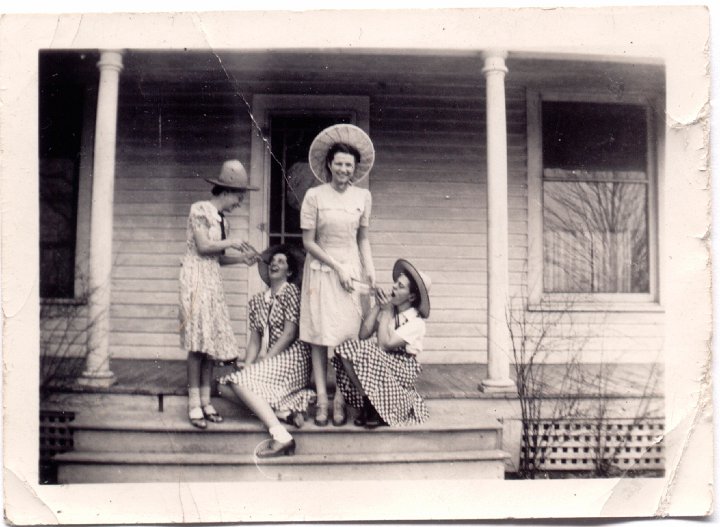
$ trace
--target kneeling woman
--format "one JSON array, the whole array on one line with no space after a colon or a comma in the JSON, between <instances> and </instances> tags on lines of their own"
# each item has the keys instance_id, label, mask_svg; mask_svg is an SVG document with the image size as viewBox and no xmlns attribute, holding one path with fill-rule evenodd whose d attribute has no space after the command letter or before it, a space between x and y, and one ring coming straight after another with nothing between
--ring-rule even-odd
<instances>
[{"instance_id":1,"label":"kneeling woman","mask_svg":"<svg viewBox=\"0 0 720 527\"><path fill-rule=\"evenodd\" d=\"M337 383L349 405L362 409L354 424L371 428L386 424L392 426L421 423L428 418L428 411L424 401L415 388L414 383L421 369L416 357L422 350L422 342L425 332L425 319L429 315L430 307L428 292L430 285L429 277L415 269L408 261L400 259L394 264L392 293L388 296L381 288L376 291L376 304L364 319L360 331L360 339L347 341L336 347L332 362L336 371Z\"/></svg>"},{"instance_id":2,"label":"kneeling woman","mask_svg":"<svg viewBox=\"0 0 720 527\"><path fill-rule=\"evenodd\" d=\"M265 251L258 265L260 276L269 287L267 291L254 296L249 303L249 328L251 332L245 364L245 368L220 378L219 383L230 387L235 395L264 423L273 439L255 454L259 457L269 457L294 454L295 441L279 420L278 416L300 428L303 423L303 416L315 394L308 386L311 378L311 366L310 347L297 339L300 304L300 294L297 286L302 256L299 250L286 246L275 246Z\"/></svg>"}]
</instances>

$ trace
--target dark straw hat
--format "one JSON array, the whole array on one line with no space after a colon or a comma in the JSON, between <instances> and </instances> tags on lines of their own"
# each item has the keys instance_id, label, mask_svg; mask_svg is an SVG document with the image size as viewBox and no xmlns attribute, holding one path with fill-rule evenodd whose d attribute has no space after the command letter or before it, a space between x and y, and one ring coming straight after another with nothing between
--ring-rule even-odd
<instances>
[{"instance_id":1,"label":"dark straw hat","mask_svg":"<svg viewBox=\"0 0 720 527\"><path fill-rule=\"evenodd\" d=\"M428 275L418 270L409 262L403 259L398 259L394 265L392 274L393 280L397 280L400 274L405 274L416 284L420 300L417 308L420 315L424 318L428 318L430 311L429 291L431 286L431 281Z\"/></svg>"},{"instance_id":2,"label":"dark straw hat","mask_svg":"<svg viewBox=\"0 0 720 527\"><path fill-rule=\"evenodd\" d=\"M228 160L223 163L220 173L216 178L203 178L209 182L224 187L234 189L257 191L259 188L249 186L249 177L242 163L238 160Z\"/></svg>"},{"instance_id":3,"label":"dark straw hat","mask_svg":"<svg viewBox=\"0 0 720 527\"><path fill-rule=\"evenodd\" d=\"M300 287L302 279L303 270L305 257L305 253L303 249L299 247L287 244L280 244L269 247L260 254L260 261L258 261L258 271L261 278L266 285L270 286L269 267L272 257L278 253L282 253L295 259L296 263L296 268L294 273L288 281Z\"/></svg>"}]
</instances>

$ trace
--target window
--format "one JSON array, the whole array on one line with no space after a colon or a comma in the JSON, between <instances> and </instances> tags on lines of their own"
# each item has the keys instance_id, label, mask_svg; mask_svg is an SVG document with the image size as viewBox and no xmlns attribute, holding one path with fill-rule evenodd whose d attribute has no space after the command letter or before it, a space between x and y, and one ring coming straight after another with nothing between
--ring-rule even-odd
<instances>
[{"instance_id":1,"label":"window","mask_svg":"<svg viewBox=\"0 0 720 527\"><path fill-rule=\"evenodd\" d=\"M73 298L75 293L76 239L81 139L84 100L82 86L51 77L39 85L39 161L40 229L40 295L44 298Z\"/></svg>"},{"instance_id":2,"label":"window","mask_svg":"<svg viewBox=\"0 0 720 527\"><path fill-rule=\"evenodd\" d=\"M641 102L611 102L599 100L570 100L536 95L529 102L529 122L530 222L536 224L531 230L531 270L529 274L532 303L558 300L650 302L654 297L653 196L653 153L649 104Z\"/></svg>"},{"instance_id":3,"label":"window","mask_svg":"<svg viewBox=\"0 0 720 527\"><path fill-rule=\"evenodd\" d=\"M89 245L90 181L91 148L96 100L94 85L97 81L96 66L97 58L96 54L46 50L39 53L38 110L39 205L40 227L39 282L41 298L53 302L58 298L61 302L83 296Z\"/></svg>"}]
</instances>

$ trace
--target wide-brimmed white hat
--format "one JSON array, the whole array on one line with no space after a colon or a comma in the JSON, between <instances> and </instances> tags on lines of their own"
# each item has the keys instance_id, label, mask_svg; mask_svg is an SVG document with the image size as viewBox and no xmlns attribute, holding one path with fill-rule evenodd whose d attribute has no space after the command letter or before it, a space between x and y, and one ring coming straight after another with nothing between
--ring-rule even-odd
<instances>
[{"instance_id":1,"label":"wide-brimmed white hat","mask_svg":"<svg viewBox=\"0 0 720 527\"><path fill-rule=\"evenodd\" d=\"M329 127L320 132L313 141L309 150L309 163L314 176L323 183L327 183L330 179L330 174L326 165L326 157L329 150L334 144L343 143L350 145L357 149L361 157L360 162L356 164L355 171L351 182L356 183L367 177L374 163L375 155L373 144L369 136L359 127L349 124L338 124Z\"/></svg>"},{"instance_id":2,"label":"wide-brimmed white hat","mask_svg":"<svg viewBox=\"0 0 720 527\"><path fill-rule=\"evenodd\" d=\"M212 178L203 178L208 182L228 188L256 191L260 188L249 186L249 177L242 163L238 160L228 160L223 163L219 176Z\"/></svg>"},{"instance_id":3,"label":"wide-brimmed white hat","mask_svg":"<svg viewBox=\"0 0 720 527\"><path fill-rule=\"evenodd\" d=\"M392 274L393 280L397 280L400 274L405 274L416 284L420 298L417 309L421 317L428 318L430 311L429 291L431 286L431 281L429 276L415 268L411 263L403 259L398 259L394 265Z\"/></svg>"}]
</instances>

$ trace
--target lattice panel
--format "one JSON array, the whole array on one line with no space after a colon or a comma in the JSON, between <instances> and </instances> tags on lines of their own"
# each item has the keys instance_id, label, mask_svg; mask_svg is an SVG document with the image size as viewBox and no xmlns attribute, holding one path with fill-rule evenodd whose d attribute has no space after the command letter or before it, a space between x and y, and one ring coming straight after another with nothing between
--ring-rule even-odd
<instances>
[{"instance_id":1,"label":"lattice panel","mask_svg":"<svg viewBox=\"0 0 720 527\"><path fill-rule=\"evenodd\" d=\"M645 419L639 422L628 419L608 419L601 423L589 420L583 421L576 420L555 422L541 421L532 427L530 433L540 434L537 447L540 451L538 458L538 468L547 471L579 471L594 470L599 459L609 461L610 465L621 470L664 470L664 447L662 440L664 433L664 423L662 419ZM525 437L521 449L521 458L529 447L531 456L536 448L532 446L528 447Z\"/></svg>"},{"instance_id":2,"label":"lattice panel","mask_svg":"<svg viewBox=\"0 0 720 527\"><path fill-rule=\"evenodd\" d=\"M55 454L72 450L73 446L73 441L72 432L68 425L74 418L74 414L70 412L54 411L40 411L40 458L41 462L49 460Z\"/></svg>"}]
</instances>

